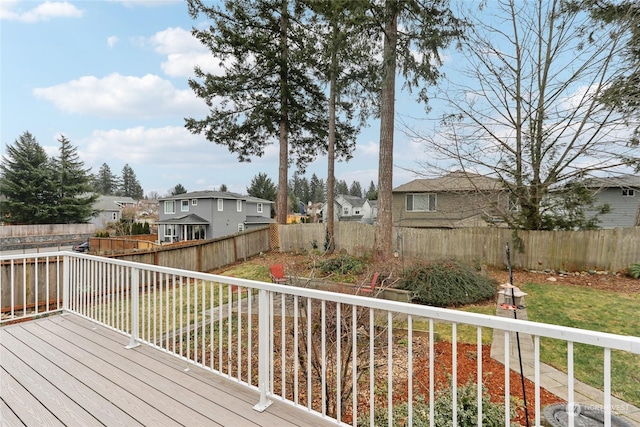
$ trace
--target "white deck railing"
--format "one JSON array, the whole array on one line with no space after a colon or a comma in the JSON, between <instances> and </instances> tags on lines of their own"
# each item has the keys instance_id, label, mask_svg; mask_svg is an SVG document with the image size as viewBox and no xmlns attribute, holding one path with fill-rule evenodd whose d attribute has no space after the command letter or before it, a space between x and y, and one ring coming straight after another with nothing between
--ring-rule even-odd
<instances>
[{"instance_id":1,"label":"white deck railing","mask_svg":"<svg viewBox=\"0 0 640 427\"><path fill-rule=\"evenodd\" d=\"M612 349L640 355L640 338L617 335L371 298L134 263L75 253L61 252L45 254L2 256L0 278L1 325L60 311L75 313L130 337L130 348L144 343L184 360L186 369L194 364L260 391L260 400L254 408L262 411L276 398L340 424L356 426L363 415L372 423L381 410L392 426L396 395L406 395L408 408L404 425L413 426L414 408L422 392L429 409L429 419L434 426L435 408L435 324L450 324L452 353L450 372L452 401L457 401L457 331L464 325L470 325L476 332L478 426L482 424L483 330L505 331L504 354L510 354L510 333L528 334L533 337L535 394L529 397L529 412L532 425L541 424L540 391L540 338L551 338L567 342L568 392L562 399L574 403L573 350L574 342L600 347L605 357L602 368L604 388L601 404L605 414L605 425L611 425L611 369ZM426 326L427 360L429 384L414 383L415 364L426 356L414 352L418 323ZM505 357L504 412L505 426L510 426L511 406L509 372L509 357ZM451 405L452 419L457 420L457 405ZM569 424L573 425L573 413L569 412Z\"/></svg>"}]
</instances>

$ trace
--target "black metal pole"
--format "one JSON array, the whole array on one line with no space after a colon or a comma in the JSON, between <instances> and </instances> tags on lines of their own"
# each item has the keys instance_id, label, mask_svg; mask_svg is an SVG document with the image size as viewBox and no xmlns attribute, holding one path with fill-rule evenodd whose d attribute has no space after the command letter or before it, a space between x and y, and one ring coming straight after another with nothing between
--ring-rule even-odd
<instances>
[{"instance_id":1,"label":"black metal pole","mask_svg":"<svg viewBox=\"0 0 640 427\"><path fill-rule=\"evenodd\" d=\"M526 422L527 427L530 426L528 413L528 409L525 386L525 380L523 372L523 367L519 334L519 332L516 332L516 337L519 361L520 372L524 406ZM507 263L509 274L509 279L511 287L511 293L514 319L517 319L517 311L518 307L516 304L515 296L515 292L513 284L513 274L511 265L510 254L510 250L509 243L506 243L506 249ZM510 356L505 354L505 358Z\"/></svg>"}]
</instances>

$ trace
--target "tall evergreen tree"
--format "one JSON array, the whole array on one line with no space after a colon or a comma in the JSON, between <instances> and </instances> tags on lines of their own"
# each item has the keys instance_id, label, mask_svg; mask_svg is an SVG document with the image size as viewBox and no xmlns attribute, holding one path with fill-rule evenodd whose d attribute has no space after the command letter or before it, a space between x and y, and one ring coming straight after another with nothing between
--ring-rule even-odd
<instances>
[{"instance_id":1,"label":"tall evergreen tree","mask_svg":"<svg viewBox=\"0 0 640 427\"><path fill-rule=\"evenodd\" d=\"M329 85L328 114L328 151L327 216L325 249L331 253L334 248L334 232L335 168L336 152L347 150L347 160L351 155L351 151L355 145L355 138L366 119L379 107L375 97L381 73L377 72L377 45L370 40L375 40L377 27L363 17L368 2L364 0L311 0L305 2L314 14L311 20L318 40L313 44L318 47L316 66L318 70L318 77ZM353 115L359 113L356 121Z\"/></svg>"},{"instance_id":2,"label":"tall evergreen tree","mask_svg":"<svg viewBox=\"0 0 640 427\"><path fill-rule=\"evenodd\" d=\"M396 76L399 70L405 78L405 86L409 89L422 86L417 97L426 104L428 100L427 91L430 85L435 83L440 75L437 67L441 64L439 51L448 45L460 32L460 24L449 8L449 0L384 0L384 2L370 1L371 19L378 24L383 36L382 69L382 79L380 103L380 115L381 119L378 176L378 213L373 252L375 260L383 260L392 256L392 190Z\"/></svg>"},{"instance_id":3,"label":"tall evergreen tree","mask_svg":"<svg viewBox=\"0 0 640 427\"><path fill-rule=\"evenodd\" d=\"M93 206L99 195L92 192L90 169L84 169L84 164L79 158L77 150L65 136L61 135L60 139L59 156L52 160L53 168L53 177L56 184L57 198L56 223L86 223L97 213Z\"/></svg>"},{"instance_id":4,"label":"tall evergreen tree","mask_svg":"<svg viewBox=\"0 0 640 427\"><path fill-rule=\"evenodd\" d=\"M170 195L174 196L177 195L187 193L187 189L181 184L179 183L170 191Z\"/></svg>"},{"instance_id":5,"label":"tall evergreen tree","mask_svg":"<svg viewBox=\"0 0 640 427\"><path fill-rule=\"evenodd\" d=\"M249 161L252 156L262 156L266 147L278 140L279 152L278 196L276 206L278 224L286 223L288 165L290 161L302 169L319 154L326 151L326 96L308 67L310 41L304 27L298 24L302 19L300 8L294 6L296 2L285 0L246 0L228 1L220 5L206 5L200 0L188 0L189 15L194 19L208 18L210 25L205 29L193 28L192 34L209 49L224 69L221 75L208 74L196 67L195 71L196 79L190 79L188 83L197 96L205 101L211 110L205 119L186 118L185 127L193 133L204 134L208 140L228 147L230 151L236 153L240 161Z\"/></svg>"},{"instance_id":6,"label":"tall evergreen tree","mask_svg":"<svg viewBox=\"0 0 640 427\"><path fill-rule=\"evenodd\" d=\"M335 191L337 195L348 195L349 193L349 188L345 180L340 180L336 182L336 187Z\"/></svg>"},{"instance_id":7,"label":"tall evergreen tree","mask_svg":"<svg viewBox=\"0 0 640 427\"><path fill-rule=\"evenodd\" d=\"M7 154L3 157L0 166L0 193L6 198L2 202L0 213L4 222L15 224L48 224L55 223L57 219L56 211L57 193L50 161L46 153L31 133L27 131L11 144L7 146Z\"/></svg>"},{"instance_id":8,"label":"tall evergreen tree","mask_svg":"<svg viewBox=\"0 0 640 427\"><path fill-rule=\"evenodd\" d=\"M324 185L323 181L319 179L315 173L314 173L309 181L310 201L314 203L319 202L324 202L325 198L324 193Z\"/></svg>"},{"instance_id":9,"label":"tall evergreen tree","mask_svg":"<svg viewBox=\"0 0 640 427\"><path fill-rule=\"evenodd\" d=\"M109 166L105 163L103 163L100 168L97 175L94 177L93 184L94 190L98 193L104 195L115 195L118 190L119 184L119 180L117 176L113 174Z\"/></svg>"},{"instance_id":10,"label":"tall evergreen tree","mask_svg":"<svg viewBox=\"0 0 640 427\"><path fill-rule=\"evenodd\" d=\"M377 200L377 190L373 180L370 183L369 187L365 196L368 200Z\"/></svg>"},{"instance_id":11,"label":"tall evergreen tree","mask_svg":"<svg viewBox=\"0 0 640 427\"><path fill-rule=\"evenodd\" d=\"M132 198L136 200L141 200L143 197L143 190L137 178L135 173L131 167L127 164L125 164L122 170L122 185L120 189L120 195Z\"/></svg>"},{"instance_id":12,"label":"tall evergreen tree","mask_svg":"<svg viewBox=\"0 0 640 427\"><path fill-rule=\"evenodd\" d=\"M362 193L362 189L361 184L357 181L353 181L349 189L349 195L357 197L362 198L363 194Z\"/></svg>"},{"instance_id":13,"label":"tall evergreen tree","mask_svg":"<svg viewBox=\"0 0 640 427\"><path fill-rule=\"evenodd\" d=\"M266 173L260 173L252 178L251 183L249 187L247 187L247 194L251 196L271 201L275 201L277 196L277 189L276 187Z\"/></svg>"}]
</instances>

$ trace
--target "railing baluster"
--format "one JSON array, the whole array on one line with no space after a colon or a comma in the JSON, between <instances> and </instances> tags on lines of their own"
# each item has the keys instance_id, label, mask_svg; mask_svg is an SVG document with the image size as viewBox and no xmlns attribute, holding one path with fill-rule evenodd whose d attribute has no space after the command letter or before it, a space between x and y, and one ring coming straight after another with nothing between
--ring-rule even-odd
<instances>
[{"instance_id":1,"label":"railing baluster","mask_svg":"<svg viewBox=\"0 0 640 427\"><path fill-rule=\"evenodd\" d=\"M352 423L353 427L356 427L357 423L358 411L358 403L357 396L358 398L357 379L357 359L358 355L357 348L357 332L358 328L357 321L357 309L356 305L352 305L352 325L351 330L352 338L351 336L352 346L352 415Z\"/></svg>"},{"instance_id":2,"label":"railing baluster","mask_svg":"<svg viewBox=\"0 0 640 427\"><path fill-rule=\"evenodd\" d=\"M299 384L298 377L299 373L298 369L299 351L298 345L299 325L299 311L298 296L294 294L294 364L293 362L294 370L294 402L297 406L299 403Z\"/></svg>"},{"instance_id":3,"label":"railing baluster","mask_svg":"<svg viewBox=\"0 0 640 427\"><path fill-rule=\"evenodd\" d=\"M540 389L540 338L538 335L534 335L534 379L535 407L535 424L536 426L540 425L541 421Z\"/></svg>"},{"instance_id":4,"label":"railing baluster","mask_svg":"<svg viewBox=\"0 0 640 427\"><path fill-rule=\"evenodd\" d=\"M138 341L139 329L139 315L140 311L139 302L139 293L140 277L139 270L135 269L131 269L130 278L130 290L131 294L130 301L131 333L129 345L125 347L128 349L134 348L140 345Z\"/></svg>"},{"instance_id":5,"label":"railing baluster","mask_svg":"<svg viewBox=\"0 0 640 427\"><path fill-rule=\"evenodd\" d=\"M567 411L568 415L568 427L574 427L574 409L576 404L575 400L574 391L574 356L573 354L574 350L573 341L567 341L567 369L568 389L568 393L567 400L569 407Z\"/></svg>"},{"instance_id":6,"label":"railing baluster","mask_svg":"<svg viewBox=\"0 0 640 427\"><path fill-rule=\"evenodd\" d=\"M242 358L241 354L242 344L242 314L241 287L237 285L237 320L238 324L237 341L237 377L238 381L242 380L241 372L242 364Z\"/></svg>"},{"instance_id":7,"label":"railing baluster","mask_svg":"<svg viewBox=\"0 0 640 427\"><path fill-rule=\"evenodd\" d=\"M477 376L476 380L477 384L477 394L478 392L477 401L478 412L477 421L477 425L482 425L482 418L483 410L482 399L483 395L482 366L483 355L482 336L483 334L482 327L477 327Z\"/></svg>"},{"instance_id":8,"label":"railing baluster","mask_svg":"<svg viewBox=\"0 0 640 427\"><path fill-rule=\"evenodd\" d=\"M458 419L457 416L457 323L452 323L452 382L451 389L453 406L452 410L452 414L453 426L457 426Z\"/></svg>"},{"instance_id":9,"label":"railing baluster","mask_svg":"<svg viewBox=\"0 0 640 427\"><path fill-rule=\"evenodd\" d=\"M259 300L258 327L259 331L258 370L258 386L260 393L260 400L253 408L261 413L269 407L271 403L267 396L272 387L267 383L270 369L269 364L270 355L268 354L270 337L269 332L270 313L269 312L269 291L262 289L259 292Z\"/></svg>"},{"instance_id":10,"label":"railing baluster","mask_svg":"<svg viewBox=\"0 0 640 427\"><path fill-rule=\"evenodd\" d=\"M393 318L391 312L387 310L387 409L388 413L389 427L393 426Z\"/></svg>"},{"instance_id":11,"label":"railing baluster","mask_svg":"<svg viewBox=\"0 0 640 427\"><path fill-rule=\"evenodd\" d=\"M612 404L611 397L611 348L604 348L603 372L604 388L604 427L611 427Z\"/></svg>"},{"instance_id":12,"label":"railing baluster","mask_svg":"<svg viewBox=\"0 0 640 427\"><path fill-rule=\"evenodd\" d=\"M312 390L311 385L312 381L311 370L311 356L312 352L311 329L312 328L311 321L312 312L311 301L310 297L305 299L306 308L306 312L307 328L306 332L307 342L307 370L306 374L307 394L307 409L311 410L312 406Z\"/></svg>"},{"instance_id":13,"label":"railing baluster","mask_svg":"<svg viewBox=\"0 0 640 427\"><path fill-rule=\"evenodd\" d=\"M281 326L280 330L281 338L281 346L280 350L281 354L281 391L282 399L286 401L286 328L286 301L285 294L281 292L280 296L281 312Z\"/></svg>"},{"instance_id":14,"label":"railing baluster","mask_svg":"<svg viewBox=\"0 0 640 427\"><path fill-rule=\"evenodd\" d=\"M375 355L374 351L375 349L375 328L374 309L369 307L369 414L371 427L373 427L375 418L374 414L375 414L375 367L374 361Z\"/></svg>"},{"instance_id":15,"label":"railing baluster","mask_svg":"<svg viewBox=\"0 0 640 427\"><path fill-rule=\"evenodd\" d=\"M505 382L504 405L505 427L510 427L510 332L506 330L504 332L504 368Z\"/></svg>"},{"instance_id":16,"label":"railing baluster","mask_svg":"<svg viewBox=\"0 0 640 427\"><path fill-rule=\"evenodd\" d=\"M35 272L34 277L34 310L37 315L39 308L39 258L36 256L34 259L34 268Z\"/></svg>"},{"instance_id":17,"label":"railing baluster","mask_svg":"<svg viewBox=\"0 0 640 427\"><path fill-rule=\"evenodd\" d=\"M336 301L336 414L337 414L336 418L340 423L342 420L342 404L341 393L342 371L342 332L341 328L342 324L341 322L342 318L341 313L341 303ZM352 358L356 358L354 354Z\"/></svg>"},{"instance_id":18,"label":"railing baluster","mask_svg":"<svg viewBox=\"0 0 640 427\"><path fill-rule=\"evenodd\" d=\"M434 395L435 395L434 388L435 378L434 365L434 322L431 317L429 320L429 396L430 426L433 427L435 422L434 409L435 405L434 400L435 400Z\"/></svg>"},{"instance_id":19,"label":"railing baluster","mask_svg":"<svg viewBox=\"0 0 640 427\"><path fill-rule=\"evenodd\" d=\"M326 301L322 299L321 304L321 370L322 374L321 383L321 406L321 412L323 416L327 416L326 409L326 404L327 400L326 391L326 374L327 370L326 365Z\"/></svg>"},{"instance_id":20,"label":"railing baluster","mask_svg":"<svg viewBox=\"0 0 640 427\"><path fill-rule=\"evenodd\" d=\"M408 398L408 423L409 427L413 426L413 317L409 314L407 317L407 321L408 347L407 351L408 357L407 364L408 362L407 370L408 368L408 388L407 392Z\"/></svg>"}]
</instances>

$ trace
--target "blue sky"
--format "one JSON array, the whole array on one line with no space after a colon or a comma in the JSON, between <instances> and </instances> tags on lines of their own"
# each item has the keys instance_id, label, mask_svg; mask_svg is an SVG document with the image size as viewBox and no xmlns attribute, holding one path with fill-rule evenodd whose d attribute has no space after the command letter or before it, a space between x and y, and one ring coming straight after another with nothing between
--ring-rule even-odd
<instances>
[{"instance_id":1,"label":"blue sky","mask_svg":"<svg viewBox=\"0 0 640 427\"><path fill-rule=\"evenodd\" d=\"M1 57L0 80L1 96L0 115L2 154L6 154L6 148L28 129L51 155L57 155L59 135L63 134L76 146L81 160L96 173L103 163L107 163L114 174L121 175L122 167L127 163L133 168L146 194L152 191L164 195L179 182L190 191L216 189L224 183L230 191L245 193L252 177L263 171L277 184L277 145L271 145L263 158L256 158L250 163L238 163L236 157L225 148L206 141L203 136L190 134L184 127L184 117L205 117L206 105L194 96L187 83L195 64L213 72L216 68L207 50L190 35L190 27L203 23L190 20L185 1L21 1L1 0L0 5ZM352 161L336 163L336 178L345 180L349 185L356 179L366 189L372 179L377 186L379 124L371 120L371 125L360 134ZM424 152L423 146L413 142L397 128L394 155L394 187L416 178L409 170L415 169ZM398 94L398 122L424 116L424 108L412 101L411 94ZM321 157L309 166L306 176L310 178L312 172L326 181L327 169L326 157ZM429 116L436 117L438 113L435 109Z\"/></svg>"}]
</instances>

